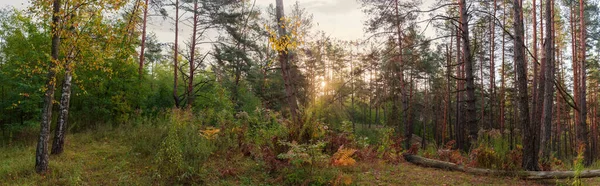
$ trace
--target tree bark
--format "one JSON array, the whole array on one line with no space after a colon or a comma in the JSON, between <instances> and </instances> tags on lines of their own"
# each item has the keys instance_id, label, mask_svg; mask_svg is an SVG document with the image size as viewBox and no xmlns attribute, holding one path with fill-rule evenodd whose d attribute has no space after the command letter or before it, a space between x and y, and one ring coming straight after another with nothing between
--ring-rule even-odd
<instances>
[{"instance_id":1,"label":"tree bark","mask_svg":"<svg viewBox=\"0 0 600 186\"><path fill-rule=\"evenodd\" d=\"M505 37L506 33L502 31L502 56L501 73L500 104L500 127L503 135L504 137L505 119L505 68ZM503 13L504 11L503 17L503 21L502 25L506 25L506 1L503 1ZM511 146L512 148L512 143Z\"/></svg>"},{"instance_id":2,"label":"tree bark","mask_svg":"<svg viewBox=\"0 0 600 186\"><path fill-rule=\"evenodd\" d=\"M584 165L588 166L592 164L592 159L591 148L589 144L588 136L587 121L586 91L586 64L585 60L586 56L586 29L584 12L585 6L584 0L579 0L580 10L580 14L579 18L580 22L580 36L579 40L580 50L580 84L580 120L578 132L578 143L586 144L584 161Z\"/></svg>"},{"instance_id":3,"label":"tree bark","mask_svg":"<svg viewBox=\"0 0 600 186\"><path fill-rule=\"evenodd\" d=\"M58 62L60 42L60 26L59 17L61 4L61 0L54 0L53 5L53 11L51 28L52 30L51 59L49 66L49 70L47 76L46 85L46 89L44 97L44 103L42 111L42 118L40 130L40 134L38 142L36 149L36 158L35 169L37 173L43 173L47 172L48 168L49 159L48 154L48 144L50 132L50 126L52 118L52 110L53 102L56 80L56 66Z\"/></svg>"},{"instance_id":4,"label":"tree bark","mask_svg":"<svg viewBox=\"0 0 600 186\"><path fill-rule=\"evenodd\" d=\"M572 59L573 79L573 93L575 105L580 105L580 89L579 91L580 85L579 80L581 76L579 74L580 69L578 64L579 58L579 45L577 45L577 39L578 35L576 31L575 16L575 10L572 4L570 7L570 11L571 37L572 40L571 44L573 61ZM577 139L582 138L579 133L581 128L580 123L580 111L574 109L574 125L575 125L574 129L577 134ZM577 146L572 146L571 150L576 147ZM575 145L573 142L570 144Z\"/></svg>"},{"instance_id":5,"label":"tree bark","mask_svg":"<svg viewBox=\"0 0 600 186\"><path fill-rule=\"evenodd\" d=\"M462 99L463 95L462 92L464 88L462 78L463 80L463 72L464 62L461 58L461 42L460 25L456 31L456 38L457 36L456 42L457 48L456 53L457 69L456 76L461 79L457 79L457 83L456 100L456 118L457 118L455 126L457 148L463 150L466 148L465 142L465 137L464 135L465 129L463 125L464 121L462 110L463 110L462 105Z\"/></svg>"},{"instance_id":6,"label":"tree bark","mask_svg":"<svg viewBox=\"0 0 600 186\"><path fill-rule=\"evenodd\" d=\"M539 110L537 104L541 102L541 98L539 101L538 99L539 95L538 94L538 90L541 89L543 90L543 85L542 87L538 87L538 79L543 78L542 76L538 76L538 68L541 68L536 64L538 63L532 63L533 65L533 75L532 84L533 82L532 91L532 116L531 115L532 121L530 122L538 122L536 121L540 119L535 119L540 117L538 111L541 111L541 107ZM537 24L536 15L537 13L536 0L533 0L532 3L533 3L532 8L533 14L532 12L533 34L533 55L534 61L539 62L541 61L538 58L537 35ZM540 18L540 23L542 23L541 19ZM540 5L541 8L544 5ZM540 13L542 12L540 9ZM539 3L542 4L542 2ZM542 31L542 29L539 30Z\"/></svg>"},{"instance_id":7,"label":"tree bark","mask_svg":"<svg viewBox=\"0 0 600 186\"><path fill-rule=\"evenodd\" d=\"M553 82L554 78L554 38L552 34L552 26L554 25L552 19L552 4L553 4L552 0L547 0L546 5L546 28L545 49L545 69L544 73L545 79L544 84L543 110L541 120L542 118L540 147L541 157L542 161L550 162L551 146L552 117L552 115L554 88Z\"/></svg>"},{"instance_id":8,"label":"tree bark","mask_svg":"<svg viewBox=\"0 0 600 186\"><path fill-rule=\"evenodd\" d=\"M290 71L289 54L286 48L285 50L279 51L278 58L280 63L282 75L284 80L284 84L289 108L292 119L298 129L300 129L301 122L299 116L297 99L294 90L295 90L292 83L292 72ZM283 18L284 18L284 11L283 0L276 0L276 16L278 25L278 29L279 37L283 37L283 36L287 35Z\"/></svg>"},{"instance_id":9,"label":"tree bark","mask_svg":"<svg viewBox=\"0 0 600 186\"><path fill-rule=\"evenodd\" d=\"M539 133L539 128L529 121L529 114L527 76L525 69L524 42L523 37L524 33L523 28L523 21L520 16L522 11L522 0L514 0L514 31L515 38L514 41L514 59L516 67L516 73L517 79L519 116L523 131L522 133L523 139L523 160L522 165L525 170L535 171L539 170L538 163L538 152L536 146L538 146L537 141Z\"/></svg>"},{"instance_id":10,"label":"tree bark","mask_svg":"<svg viewBox=\"0 0 600 186\"><path fill-rule=\"evenodd\" d=\"M496 22L492 19L496 19L497 2L498 1L494 0L493 5L493 16L490 21L491 25L490 33L491 35L490 41L491 46L490 53L490 126L492 126L496 118L495 117L494 107L496 94L495 73L495 40L495 36Z\"/></svg>"},{"instance_id":11,"label":"tree bark","mask_svg":"<svg viewBox=\"0 0 600 186\"><path fill-rule=\"evenodd\" d=\"M144 13L142 27L142 34L141 47L139 61L139 78L142 79L143 77L143 71L145 60L144 51L145 53L146 34L147 17L149 2L148 4L148 0L145 0Z\"/></svg>"},{"instance_id":12,"label":"tree bark","mask_svg":"<svg viewBox=\"0 0 600 186\"><path fill-rule=\"evenodd\" d=\"M197 34L197 28L199 23L198 16L198 0L194 0L194 9L193 22L192 20L193 25L192 36L191 49L190 53L191 53L189 65L190 70L189 71L188 85L187 96L187 107L192 109L193 105L194 97L195 97L193 89L194 79L195 63L195 54Z\"/></svg>"},{"instance_id":13,"label":"tree bark","mask_svg":"<svg viewBox=\"0 0 600 186\"><path fill-rule=\"evenodd\" d=\"M548 64L545 63L548 58L543 50L539 53L541 53L541 64L539 68L539 74L537 71L538 69L535 69L537 76L534 77L534 94L533 98L531 119L530 121L532 126L540 127L541 136L545 135L544 133L546 129L542 127L546 125L542 125L544 108L544 104L546 100L546 93L545 95L547 81L546 78L546 74L545 74L548 69ZM540 145L536 147L536 152L541 152L540 146L544 146L539 142L541 142L541 137L537 138L535 143ZM544 29L540 28L540 32L543 38L543 30ZM541 6L539 7L543 7L544 2L540 2ZM540 10L540 15L543 15L543 10ZM544 25L541 19L540 20L540 25ZM548 26L551 24L545 24ZM538 65L535 62L534 65ZM546 3L547 5L550 3Z\"/></svg>"},{"instance_id":14,"label":"tree bark","mask_svg":"<svg viewBox=\"0 0 600 186\"><path fill-rule=\"evenodd\" d=\"M175 32L174 51L174 80L173 93L173 97L175 102L175 106L178 108L180 106L178 94L178 68L178 45L179 17L179 0L176 0L175 5L176 12L175 17Z\"/></svg>"},{"instance_id":15,"label":"tree bark","mask_svg":"<svg viewBox=\"0 0 600 186\"><path fill-rule=\"evenodd\" d=\"M446 96L445 94L446 102L444 112L444 119L443 123L441 139L442 143L440 144L445 144L447 128L448 124L451 123L449 114L451 105L450 88L450 77L451 56L450 51L448 45L446 45ZM452 45L451 42L450 45Z\"/></svg>"},{"instance_id":16,"label":"tree bark","mask_svg":"<svg viewBox=\"0 0 600 186\"><path fill-rule=\"evenodd\" d=\"M467 105L466 110L466 126L469 130L469 136L470 146L474 146L477 140L477 135L479 129L477 125L477 120L476 103L474 82L473 61L471 56L469 36L468 13L466 7L466 0L459 0L460 11L461 29L461 36L463 44L463 59L465 63L466 85L466 101Z\"/></svg>"},{"instance_id":17,"label":"tree bark","mask_svg":"<svg viewBox=\"0 0 600 186\"><path fill-rule=\"evenodd\" d=\"M58 121L55 132L54 140L52 145L51 154L61 154L64 150L64 144L67 127L68 121L69 108L71 96L72 85L71 80L72 82L72 68L68 61L65 67L65 75L62 87L62 93L60 103Z\"/></svg>"},{"instance_id":18,"label":"tree bark","mask_svg":"<svg viewBox=\"0 0 600 186\"><path fill-rule=\"evenodd\" d=\"M404 77L403 51L402 39L401 20L398 18L400 17L399 10L399 0L395 0L395 16L397 17L396 24L396 28L398 44L398 64L399 66L398 79L400 83L400 90L402 109L402 115L403 115L402 119L405 126L405 135L404 133L405 141L405 147L406 149L410 148L410 139L412 135L412 121L409 120L409 106L408 104L409 100L408 96L406 92L406 87Z\"/></svg>"}]
</instances>

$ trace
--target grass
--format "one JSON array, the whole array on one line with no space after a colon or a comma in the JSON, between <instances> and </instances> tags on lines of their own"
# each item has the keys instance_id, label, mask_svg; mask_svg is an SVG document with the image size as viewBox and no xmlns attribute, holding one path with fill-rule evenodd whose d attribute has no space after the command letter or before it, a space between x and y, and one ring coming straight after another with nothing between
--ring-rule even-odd
<instances>
[{"instance_id":1,"label":"grass","mask_svg":"<svg viewBox=\"0 0 600 186\"><path fill-rule=\"evenodd\" d=\"M132 152L130 147L124 145L116 140L109 140L109 138L99 139L93 139L91 133L81 133L68 136L70 143L66 143L65 150L63 154L56 156L54 155L50 156L49 172L45 175L41 176L34 172L34 164L35 144L21 144L16 147L5 147L0 149L0 153L3 157L0 161L0 179L2 184L17 185L79 185L84 183L96 185L128 185L132 183L136 184L147 185L152 183L148 169L149 167L144 165L143 159L138 158L136 154Z\"/></svg>"},{"instance_id":2,"label":"grass","mask_svg":"<svg viewBox=\"0 0 600 186\"><path fill-rule=\"evenodd\" d=\"M173 178L156 178L156 167L153 163L154 155L148 152L140 153L133 144L143 141L138 133L153 133L147 129L125 128L115 129L107 128L73 134L68 135L64 154L50 156L50 172L44 175L38 175L34 171L35 135L28 135L11 144L0 147L0 185L146 185L161 184L171 185ZM352 167L338 168L328 167L315 170L316 175L334 174L335 179L345 180L354 185L570 185L570 180L525 181L509 177L498 177L478 176L462 173L416 166L405 162L394 165L376 160L372 162L359 162ZM200 167L202 167L197 175L202 175L191 182L179 183L188 185L286 185L284 179L290 172L283 172L271 174L265 172L266 166L264 162L247 157L240 154L229 154L225 152L217 152L209 157ZM585 185L600 185L600 178L582 179Z\"/></svg>"}]
</instances>

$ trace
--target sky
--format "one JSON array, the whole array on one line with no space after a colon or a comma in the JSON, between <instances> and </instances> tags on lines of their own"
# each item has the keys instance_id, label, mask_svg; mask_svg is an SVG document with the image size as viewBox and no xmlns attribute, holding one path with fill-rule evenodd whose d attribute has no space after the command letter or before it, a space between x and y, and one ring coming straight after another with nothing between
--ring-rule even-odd
<instances>
[{"instance_id":1,"label":"sky","mask_svg":"<svg viewBox=\"0 0 600 186\"><path fill-rule=\"evenodd\" d=\"M323 31L333 37L343 40L356 40L362 38L364 34L363 23L366 17L360 9L360 4L354 0L299 0L300 7L305 8L308 13L313 15L314 28ZM150 26L150 30L155 33L161 42L172 42L174 35L173 23L171 22L159 21L163 18L156 18L152 25ZM274 4L275 0L256 0L256 8L265 11L269 4ZM287 0L283 2L285 6L284 8L286 13L290 12L292 6L296 1ZM191 35L189 27L181 31L182 36ZM253 0L250 1L252 4Z\"/></svg>"},{"instance_id":2,"label":"sky","mask_svg":"<svg viewBox=\"0 0 600 186\"><path fill-rule=\"evenodd\" d=\"M363 22L368 18L361 10L361 4L355 0L298 0L300 7L305 8L308 13L313 15L314 29L323 31L332 37L342 40L356 40L365 38ZM169 20L165 20L154 16L149 23L148 28L148 33L155 33L159 41L165 43L171 43L174 39L174 24ZM18 9L22 9L29 5L28 0L1 0L0 7L13 6ZM259 8L264 11L270 4L274 4L275 0L256 0L256 8ZM191 35L190 28L183 27L180 33L180 40L185 40L186 36ZM297 1L289 0L284 0L286 14L288 13L292 6ZM432 0L424 0L424 7L428 6ZM433 35L433 30L428 30L427 35ZM250 0L251 3L255 0Z\"/></svg>"}]
</instances>

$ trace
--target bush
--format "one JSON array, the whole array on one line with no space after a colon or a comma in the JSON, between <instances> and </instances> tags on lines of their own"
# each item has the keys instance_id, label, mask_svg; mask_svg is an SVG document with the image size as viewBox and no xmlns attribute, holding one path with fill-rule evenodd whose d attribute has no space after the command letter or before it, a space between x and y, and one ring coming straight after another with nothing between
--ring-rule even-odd
<instances>
[{"instance_id":1,"label":"bush","mask_svg":"<svg viewBox=\"0 0 600 186\"><path fill-rule=\"evenodd\" d=\"M310 182L315 175L314 172L315 168L322 167L326 167L329 156L323 153L323 149L325 146L325 142L320 142L304 144L299 144L295 142L287 142L281 141L280 143L291 148L288 152L280 154L277 157L280 159L284 159L289 161L292 166L292 172L290 169L286 169L287 174L286 179L286 183L294 185L305 184L305 180L306 181Z\"/></svg>"},{"instance_id":2,"label":"bush","mask_svg":"<svg viewBox=\"0 0 600 186\"><path fill-rule=\"evenodd\" d=\"M468 164L471 166L475 166L485 168L495 169L512 170L516 170L520 169L520 165L522 157L521 152L518 147L517 149L511 151L507 140L503 139L502 135L500 131L495 129L487 131L481 130L479 133L478 147L470 152L469 158L471 162Z\"/></svg>"},{"instance_id":3,"label":"bush","mask_svg":"<svg viewBox=\"0 0 600 186\"><path fill-rule=\"evenodd\" d=\"M394 135L394 129L392 128L383 128L378 130L380 130L381 137L380 142L380 143L377 149L379 159L380 158L382 158L387 160L393 163L397 163L398 161L401 157L399 154L402 150L401 145L402 147L402 140L399 138L395 138Z\"/></svg>"},{"instance_id":4,"label":"bush","mask_svg":"<svg viewBox=\"0 0 600 186\"><path fill-rule=\"evenodd\" d=\"M579 177L584 168L583 162L584 160L585 145L583 144L579 144L577 151L577 156L575 159L573 163L574 167L573 168L575 172L575 175L573 179L572 185L576 186L580 186L582 185L581 178Z\"/></svg>"},{"instance_id":5,"label":"bush","mask_svg":"<svg viewBox=\"0 0 600 186\"><path fill-rule=\"evenodd\" d=\"M178 179L173 181L186 183L185 182L196 177L201 177L201 169L202 165L217 148L215 144L214 134L209 137L201 135L200 125L194 123L194 118L191 112L174 109L172 113L170 122L167 125L167 133L160 145L158 152L155 157L154 161L157 166L155 174L157 178L174 178Z\"/></svg>"}]
</instances>

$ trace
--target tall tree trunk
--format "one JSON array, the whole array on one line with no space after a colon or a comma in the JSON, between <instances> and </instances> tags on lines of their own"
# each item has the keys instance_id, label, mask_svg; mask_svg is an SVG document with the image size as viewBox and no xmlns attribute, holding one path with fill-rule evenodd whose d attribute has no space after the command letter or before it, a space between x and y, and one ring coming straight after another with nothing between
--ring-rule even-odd
<instances>
[{"instance_id":1,"label":"tall tree trunk","mask_svg":"<svg viewBox=\"0 0 600 186\"><path fill-rule=\"evenodd\" d=\"M194 97L195 97L193 90L194 79L195 63L196 46L197 32L198 22L199 24L198 15L198 0L194 0L194 14L192 23L193 23L192 37L192 41L190 45L191 46L189 66L190 70L189 71L188 85L187 96L187 107L191 109L193 106Z\"/></svg>"},{"instance_id":2,"label":"tall tree trunk","mask_svg":"<svg viewBox=\"0 0 600 186\"><path fill-rule=\"evenodd\" d=\"M580 122L578 125L580 129L578 136L578 143L586 144L585 152L584 165L588 166L592 164L592 158L593 154L591 154L590 147L588 139L588 132L586 119L587 119L586 93L586 46L586 31L585 18L584 14L585 6L584 0L579 0L580 16L579 15L580 25L580 37L579 41L580 49L580 82Z\"/></svg>"},{"instance_id":3,"label":"tall tree trunk","mask_svg":"<svg viewBox=\"0 0 600 186\"><path fill-rule=\"evenodd\" d=\"M142 79L143 77L143 71L145 60L144 52L145 52L146 35L147 19L148 7L149 5L148 0L145 0L144 13L142 27L142 34L141 47L139 61L139 78Z\"/></svg>"},{"instance_id":4,"label":"tall tree trunk","mask_svg":"<svg viewBox=\"0 0 600 186\"><path fill-rule=\"evenodd\" d=\"M179 17L179 0L176 0L175 5L176 12L175 17L175 32L174 51L174 57L173 55L174 61L174 77L173 96L176 107L180 107L179 99L177 91L178 87L178 45Z\"/></svg>"},{"instance_id":5,"label":"tall tree trunk","mask_svg":"<svg viewBox=\"0 0 600 186\"><path fill-rule=\"evenodd\" d=\"M446 101L444 109L444 118L441 137L442 145L445 144L447 128L448 124L451 123L449 113L451 105L450 88L450 76L451 56L450 51L448 45L446 45L446 93L445 91L446 95L445 94Z\"/></svg>"},{"instance_id":6,"label":"tall tree trunk","mask_svg":"<svg viewBox=\"0 0 600 186\"><path fill-rule=\"evenodd\" d=\"M592 135L591 139L592 143L592 150L591 154L596 155L598 152L598 129L597 116L597 112L598 102L597 87L593 88L592 89L591 97L593 105L591 109L592 115L593 116L590 116L592 123L592 127L593 127L592 131ZM598 158L596 156L592 156L592 161L593 161ZM597 80L595 84L598 84Z\"/></svg>"},{"instance_id":7,"label":"tall tree trunk","mask_svg":"<svg viewBox=\"0 0 600 186\"><path fill-rule=\"evenodd\" d=\"M538 103L541 103L541 99L538 100L539 95L538 88L543 90L543 86L540 88L538 86L538 79L542 78L544 77L538 76L538 70L539 66L534 62L533 65L533 75L532 84L533 82L532 91L532 100L533 100L531 104L532 106L532 116L529 118L533 118L531 122L536 122L539 114L538 110L542 111L541 110L541 109L542 108L538 109ZM532 0L533 5L532 8L533 14L532 12L533 34L533 57L535 62L541 62L538 58L537 35L537 22L536 15L537 13L536 0ZM542 23L541 18L540 20L540 26ZM540 13L542 12L540 9ZM539 3L542 4L542 2ZM542 7L542 5L539 6ZM539 30L542 31L542 29Z\"/></svg>"},{"instance_id":8,"label":"tall tree trunk","mask_svg":"<svg viewBox=\"0 0 600 186\"><path fill-rule=\"evenodd\" d=\"M505 92L505 37L506 33L502 31L502 56L501 73L500 104L500 127L503 135L504 135L505 121ZM503 21L502 26L506 25L506 1L503 1ZM512 148L512 143L511 146Z\"/></svg>"},{"instance_id":9,"label":"tall tree trunk","mask_svg":"<svg viewBox=\"0 0 600 186\"><path fill-rule=\"evenodd\" d=\"M531 121L532 125L540 127L541 131L541 136L543 136L545 131L543 124L542 126L543 117L542 117L544 109L545 95L546 78L545 73L547 69L547 65L546 62L547 58L544 51L543 49L541 52L541 63L539 71L540 71L534 79L539 81L534 88L534 97L532 105L532 114ZM540 28L540 32L543 39L543 30L544 29ZM540 10L540 15L543 15L543 10ZM540 25L543 25L543 21L540 20ZM539 7L543 7L544 2L541 2L542 5ZM551 24L547 24L547 26L549 25ZM545 3L548 4L550 3ZM541 148L540 151L541 153Z\"/></svg>"},{"instance_id":10,"label":"tall tree trunk","mask_svg":"<svg viewBox=\"0 0 600 186\"><path fill-rule=\"evenodd\" d=\"M403 120L403 124L405 124L405 147L406 149L410 148L410 138L413 132L407 129L412 129L412 122L407 118L411 117L407 114L408 112L408 97L406 93L405 86L406 88L404 77L403 51L402 39L401 20L398 18L400 17L399 10L399 0L395 0L395 17L397 17L396 24L396 28L398 44L398 60L399 70L398 77L400 84L400 91L402 108Z\"/></svg>"},{"instance_id":11,"label":"tall tree trunk","mask_svg":"<svg viewBox=\"0 0 600 186\"><path fill-rule=\"evenodd\" d=\"M52 29L51 60L46 82L46 89L44 97L44 105L42 111L42 118L38 143L36 149L36 158L35 169L37 173L47 173L49 160L48 153L48 144L50 132L50 128L52 117L52 110L56 79L56 66L59 61L60 34L59 17L61 4L61 0L54 0L53 5L53 11L51 29Z\"/></svg>"},{"instance_id":12,"label":"tall tree trunk","mask_svg":"<svg viewBox=\"0 0 600 186\"><path fill-rule=\"evenodd\" d=\"M414 73L412 72L412 68L409 68L408 71L409 75L408 80L409 78L409 82L408 86L410 86L410 88L408 98L408 107L406 111L407 113L407 122L405 126L406 134L408 136L407 140L411 142L412 134L413 130L414 132L414 124L413 126L414 114L413 109L411 103L413 102L414 88ZM421 139L424 140L424 138Z\"/></svg>"},{"instance_id":13,"label":"tall tree trunk","mask_svg":"<svg viewBox=\"0 0 600 186\"><path fill-rule=\"evenodd\" d=\"M524 33L523 28L523 21L520 16L522 11L522 0L514 0L514 28L515 32L514 47L515 47L514 54L514 59L516 68L518 95L519 118L520 118L523 130L523 160L522 165L525 170L535 171L539 170L538 163L538 152L536 147L540 144L536 144L537 139L537 135L539 135L539 128L529 121L529 111L527 87L527 75L525 69L524 42L523 37Z\"/></svg>"},{"instance_id":14,"label":"tall tree trunk","mask_svg":"<svg viewBox=\"0 0 600 186\"><path fill-rule=\"evenodd\" d=\"M481 114L480 119L480 126L485 129L488 130L492 128L491 126L492 122L488 120L489 126L485 123L485 97L484 92L485 88L483 80L484 78L483 70L484 66L484 55L483 51L478 52L478 53L480 64L480 86L481 84L480 91L480 99L481 105L480 110ZM475 34L474 38L475 38L474 46L478 46L478 38L481 42L481 48L483 48L483 37L484 39L483 33L480 39L477 35L477 31ZM478 49L481 50L483 49Z\"/></svg>"},{"instance_id":15,"label":"tall tree trunk","mask_svg":"<svg viewBox=\"0 0 600 186\"><path fill-rule=\"evenodd\" d=\"M563 111L562 106L562 102L559 95L555 96L556 102L556 116L555 135L553 140L554 146L553 150L557 151L557 156L558 158L562 158L561 153L561 148L560 141L562 133L563 128L562 121L562 113ZM563 80L560 71L562 61L560 56L561 54L560 47L555 49L555 61L554 66L555 64L554 72L560 84ZM556 39L557 34L556 33L556 24L553 28L553 34ZM554 7L554 2L553 5Z\"/></svg>"},{"instance_id":16,"label":"tall tree trunk","mask_svg":"<svg viewBox=\"0 0 600 186\"><path fill-rule=\"evenodd\" d=\"M64 144L67 127L68 121L69 108L71 95L72 79L72 68L68 61L65 65L65 75L62 87L62 93L60 103L58 121L55 132L54 140L52 145L51 154L61 154L64 150Z\"/></svg>"},{"instance_id":17,"label":"tall tree trunk","mask_svg":"<svg viewBox=\"0 0 600 186\"><path fill-rule=\"evenodd\" d=\"M354 75L354 57L351 53L350 66L350 75L351 91L351 111L354 111L354 96L355 92ZM356 132L356 125L354 119L354 113L352 112L351 116L350 114L350 119L352 124L353 130L353 132ZM358 55L358 51L357 49L357 53ZM369 128L371 127L369 124ZM352 50L352 49L353 48L349 49ZM358 48L358 45L357 46Z\"/></svg>"},{"instance_id":18,"label":"tall tree trunk","mask_svg":"<svg viewBox=\"0 0 600 186\"><path fill-rule=\"evenodd\" d=\"M429 100L428 93L429 79L426 75L425 95L424 96L425 102L424 106L425 110L423 111L426 113L430 111L427 108L429 107L428 100ZM426 145L426 123L430 122L429 121L429 119L427 118L423 121L422 122L422 149L425 149ZM437 115L432 113L430 114L436 115L433 117L437 117ZM434 111L432 110L431 110L432 112Z\"/></svg>"},{"instance_id":19,"label":"tall tree trunk","mask_svg":"<svg viewBox=\"0 0 600 186\"><path fill-rule=\"evenodd\" d=\"M553 16L552 12L553 4L552 0L547 0L546 5L546 28L545 49L545 69L544 73L545 79L543 105L540 147L541 159L549 163L550 159L551 152L551 148L552 114L552 110L554 98L553 99L554 91L554 87L553 83L554 79L554 36L550 33L552 33L553 21Z\"/></svg>"},{"instance_id":20,"label":"tall tree trunk","mask_svg":"<svg viewBox=\"0 0 600 186\"><path fill-rule=\"evenodd\" d=\"M495 73L495 40L495 33L496 25L494 20L496 16L497 5L497 1L495 0L494 0L493 5L493 16L490 21L491 25L490 34L490 42L491 47L490 52L490 122L490 126L492 126L495 121L496 118L494 116L495 112L494 111L494 107L496 94Z\"/></svg>"},{"instance_id":21,"label":"tall tree trunk","mask_svg":"<svg viewBox=\"0 0 600 186\"><path fill-rule=\"evenodd\" d=\"M473 61L471 55L469 37L468 13L466 8L466 4L465 0L459 0L460 11L461 29L462 38L463 44L463 59L465 63L466 85L466 101L467 105L466 110L466 126L469 130L469 134L468 138L470 142L470 146L474 146L477 140L477 135L479 129L477 125L477 120L476 103L474 82Z\"/></svg>"},{"instance_id":22,"label":"tall tree trunk","mask_svg":"<svg viewBox=\"0 0 600 186\"><path fill-rule=\"evenodd\" d=\"M571 9L570 13L571 35L572 43L571 41L572 51L572 55L573 59L572 61L573 77L574 81L573 82L573 93L575 105L580 105L580 92L579 90L580 86L579 81L580 77L579 73L580 69L578 64L579 58L579 47L577 44L577 37L575 19L576 19L575 14L575 10L573 5L571 5L570 8ZM574 124L578 127L575 127L575 132L579 132L578 130L580 127L580 115L579 110L574 109ZM575 147L577 146L572 146Z\"/></svg>"},{"instance_id":23,"label":"tall tree trunk","mask_svg":"<svg viewBox=\"0 0 600 186\"><path fill-rule=\"evenodd\" d=\"M292 73L290 70L289 55L287 49L280 51L278 56L281 68L286 94L288 104L293 121L297 127L301 128L301 123L300 119L298 115L298 108L296 96L294 92L295 90L292 83ZM283 0L276 0L276 16L278 24L278 32L280 38L288 34L287 33L285 27L285 23L283 19L284 13Z\"/></svg>"},{"instance_id":24,"label":"tall tree trunk","mask_svg":"<svg viewBox=\"0 0 600 186\"><path fill-rule=\"evenodd\" d=\"M460 40L461 42L460 35L461 37L460 30L460 25L456 30L456 47L457 45L456 54L456 61L457 65L456 76L457 77L461 78L456 80L457 85L456 96L456 118L457 118L455 126L457 149L464 149L464 134L465 128L464 130L463 124L462 109L462 100L463 84L461 79L463 78L462 74L462 67L464 66L464 62L461 59L461 47Z\"/></svg>"}]
</instances>

